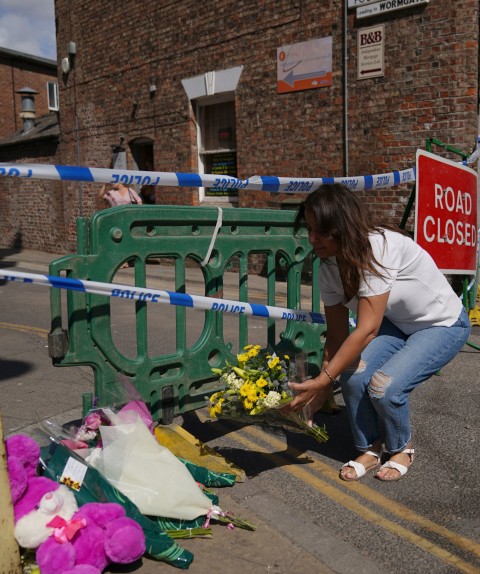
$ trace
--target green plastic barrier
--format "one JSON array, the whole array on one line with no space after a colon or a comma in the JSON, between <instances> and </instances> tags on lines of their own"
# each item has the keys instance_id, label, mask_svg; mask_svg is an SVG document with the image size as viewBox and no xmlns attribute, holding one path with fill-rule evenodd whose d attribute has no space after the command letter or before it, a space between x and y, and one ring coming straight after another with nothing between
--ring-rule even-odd
<instances>
[{"instance_id":1,"label":"green plastic barrier","mask_svg":"<svg viewBox=\"0 0 480 574\"><path fill-rule=\"evenodd\" d=\"M139 286L296 309L320 311L318 280L319 261L312 253L305 229L293 236L294 211L224 208L220 228L207 264L201 265L210 248L220 211L213 207L145 206L120 206L100 211L90 218L79 218L77 222L77 253L52 261L49 272L53 275L110 283L124 283L129 280ZM99 405L113 404L119 382L126 379L149 406L154 420L169 424L176 415L205 406L205 397L213 392L217 379L210 369L235 360L235 354L247 344L269 345L277 351L291 353L303 351L308 355L309 375L317 375L323 349L324 325L227 314L137 301L113 300L106 296L51 288L51 332L49 336L49 353L55 366L90 365L94 372L96 397ZM131 334L133 350L120 348L116 334L116 316L131 311ZM203 315L203 328L192 337L191 313ZM197 292L190 292L189 276L194 274ZM126 270L121 267L129 259L134 267ZM152 339L159 339L159 348L152 349ZM308 279L309 286L302 285L302 277ZM235 297L225 291L234 288ZM255 282L256 291L248 286Z\"/></svg>"}]
</instances>

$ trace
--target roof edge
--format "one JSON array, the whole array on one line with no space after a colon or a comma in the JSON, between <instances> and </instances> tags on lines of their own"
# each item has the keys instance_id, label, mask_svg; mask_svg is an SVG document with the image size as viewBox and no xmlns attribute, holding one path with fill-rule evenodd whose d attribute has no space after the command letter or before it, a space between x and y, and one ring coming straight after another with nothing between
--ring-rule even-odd
<instances>
[{"instance_id":1,"label":"roof edge","mask_svg":"<svg viewBox=\"0 0 480 574\"><path fill-rule=\"evenodd\" d=\"M28 54L12 50L6 48L0 47L0 56L3 55L9 57L13 59L27 61L51 67L56 70L57 68L57 64L56 60L49 59L38 56Z\"/></svg>"}]
</instances>

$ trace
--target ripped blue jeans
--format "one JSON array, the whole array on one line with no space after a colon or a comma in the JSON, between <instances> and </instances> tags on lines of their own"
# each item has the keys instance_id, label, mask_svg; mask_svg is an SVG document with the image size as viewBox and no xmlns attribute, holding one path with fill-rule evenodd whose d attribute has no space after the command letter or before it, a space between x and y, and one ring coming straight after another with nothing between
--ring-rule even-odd
<instances>
[{"instance_id":1,"label":"ripped blue jeans","mask_svg":"<svg viewBox=\"0 0 480 574\"><path fill-rule=\"evenodd\" d=\"M454 358L466 342L470 333L471 325L466 311L463 309L458 319L451 327L430 327L407 336L385 317L377 336L362 352L359 364L355 371L344 371L340 377L341 388L346 405L356 447L359 451L365 451L376 442L384 442L386 450L391 453L401 452L411 439L409 397L412 390L418 385L425 381Z\"/></svg>"}]
</instances>

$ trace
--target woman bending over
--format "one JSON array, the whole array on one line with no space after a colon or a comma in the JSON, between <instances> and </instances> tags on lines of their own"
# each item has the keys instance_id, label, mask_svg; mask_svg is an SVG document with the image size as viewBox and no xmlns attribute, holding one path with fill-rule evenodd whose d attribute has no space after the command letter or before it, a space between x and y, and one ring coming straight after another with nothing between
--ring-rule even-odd
<instances>
[{"instance_id":1,"label":"woman bending over","mask_svg":"<svg viewBox=\"0 0 480 574\"><path fill-rule=\"evenodd\" d=\"M300 206L296 219L296 229L305 223L314 252L320 259L320 289L325 308L327 331L321 371L317 377L300 384L290 383L297 396L287 408L299 410L308 405L312 413L321 408L335 381L339 379L356 447L361 454L341 468L339 477L346 481L359 480L367 471L378 469L374 477L384 481L397 480L405 475L413 460L409 399L411 391L451 361L464 345L470 333L470 322L461 302L428 253L401 231L373 225L362 201L342 184L328 184L311 193ZM349 309L356 314L356 329L349 331ZM389 459L379 468L383 448Z\"/></svg>"}]
</instances>

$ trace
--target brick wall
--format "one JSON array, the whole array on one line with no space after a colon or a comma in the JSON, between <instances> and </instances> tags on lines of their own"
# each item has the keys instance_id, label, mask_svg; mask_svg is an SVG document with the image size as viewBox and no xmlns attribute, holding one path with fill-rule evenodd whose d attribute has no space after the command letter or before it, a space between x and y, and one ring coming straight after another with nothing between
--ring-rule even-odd
<instances>
[{"instance_id":1,"label":"brick wall","mask_svg":"<svg viewBox=\"0 0 480 574\"><path fill-rule=\"evenodd\" d=\"M243 178L253 175L316 177L345 175L344 41L343 0L290 2L290 0L266 0L258 3L217 0L206 3L183 1L172 3L134 1L112 3L108 0L89 0L80 4L56 0L57 44L62 47L73 40L78 48L73 71L59 82L61 138L58 163L103 167L109 166L112 145L125 138L128 167L134 166L130 145L140 137L153 140L156 171L198 172L196 128L191 105L180 81L211 71L244 66L236 92L238 176ZM425 5L398 10L370 20L357 20L353 9L348 11L347 39L348 175L377 174L414 167L416 148L424 148L426 138L433 137L470 152L476 140L478 121L478 0L436 0ZM284 94L277 94L276 51L278 47L332 35L333 47L333 86ZM357 31L380 23L385 25L385 57L384 76L357 80ZM64 184L66 247L71 248L75 240L75 219L81 208L86 216L99 208L97 197L99 185L85 184L80 196L76 184ZM400 222L412 186L361 193L379 219L393 224ZM200 202L196 188L157 188L157 203L196 205ZM239 206L279 208L290 196L240 190ZM158 88L153 97L148 90L153 81Z\"/></svg>"},{"instance_id":2,"label":"brick wall","mask_svg":"<svg viewBox=\"0 0 480 574\"><path fill-rule=\"evenodd\" d=\"M0 217L2 231L0 239L0 247L4 248L21 247L26 249L41 250L54 253L63 253L65 249L65 224L64 220L65 200L61 183L56 181L20 178L14 177L1 177L0 182ZM55 139L44 140L40 142L11 146L7 149L0 147L0 162L37 163L47 164L58 163L57 156L57 144Z\"/></svg>"},{"instance_id":3,"label":"brick wall","mask_svg":"<svg viewBox=\"0 0 480 574\"><path fill-rule=\"evenodd\" d=\"M43 59L19 55L12 55L11 51L0 49L0 139L8 136L23 127L23 121L20 116L21 106L21 95L14 92L20 89L27 87L35 89L38 93L35 98L35 108L37 116L48 114L47 82L57 82L57 67Z\"/></svg>"}]
</instances>

